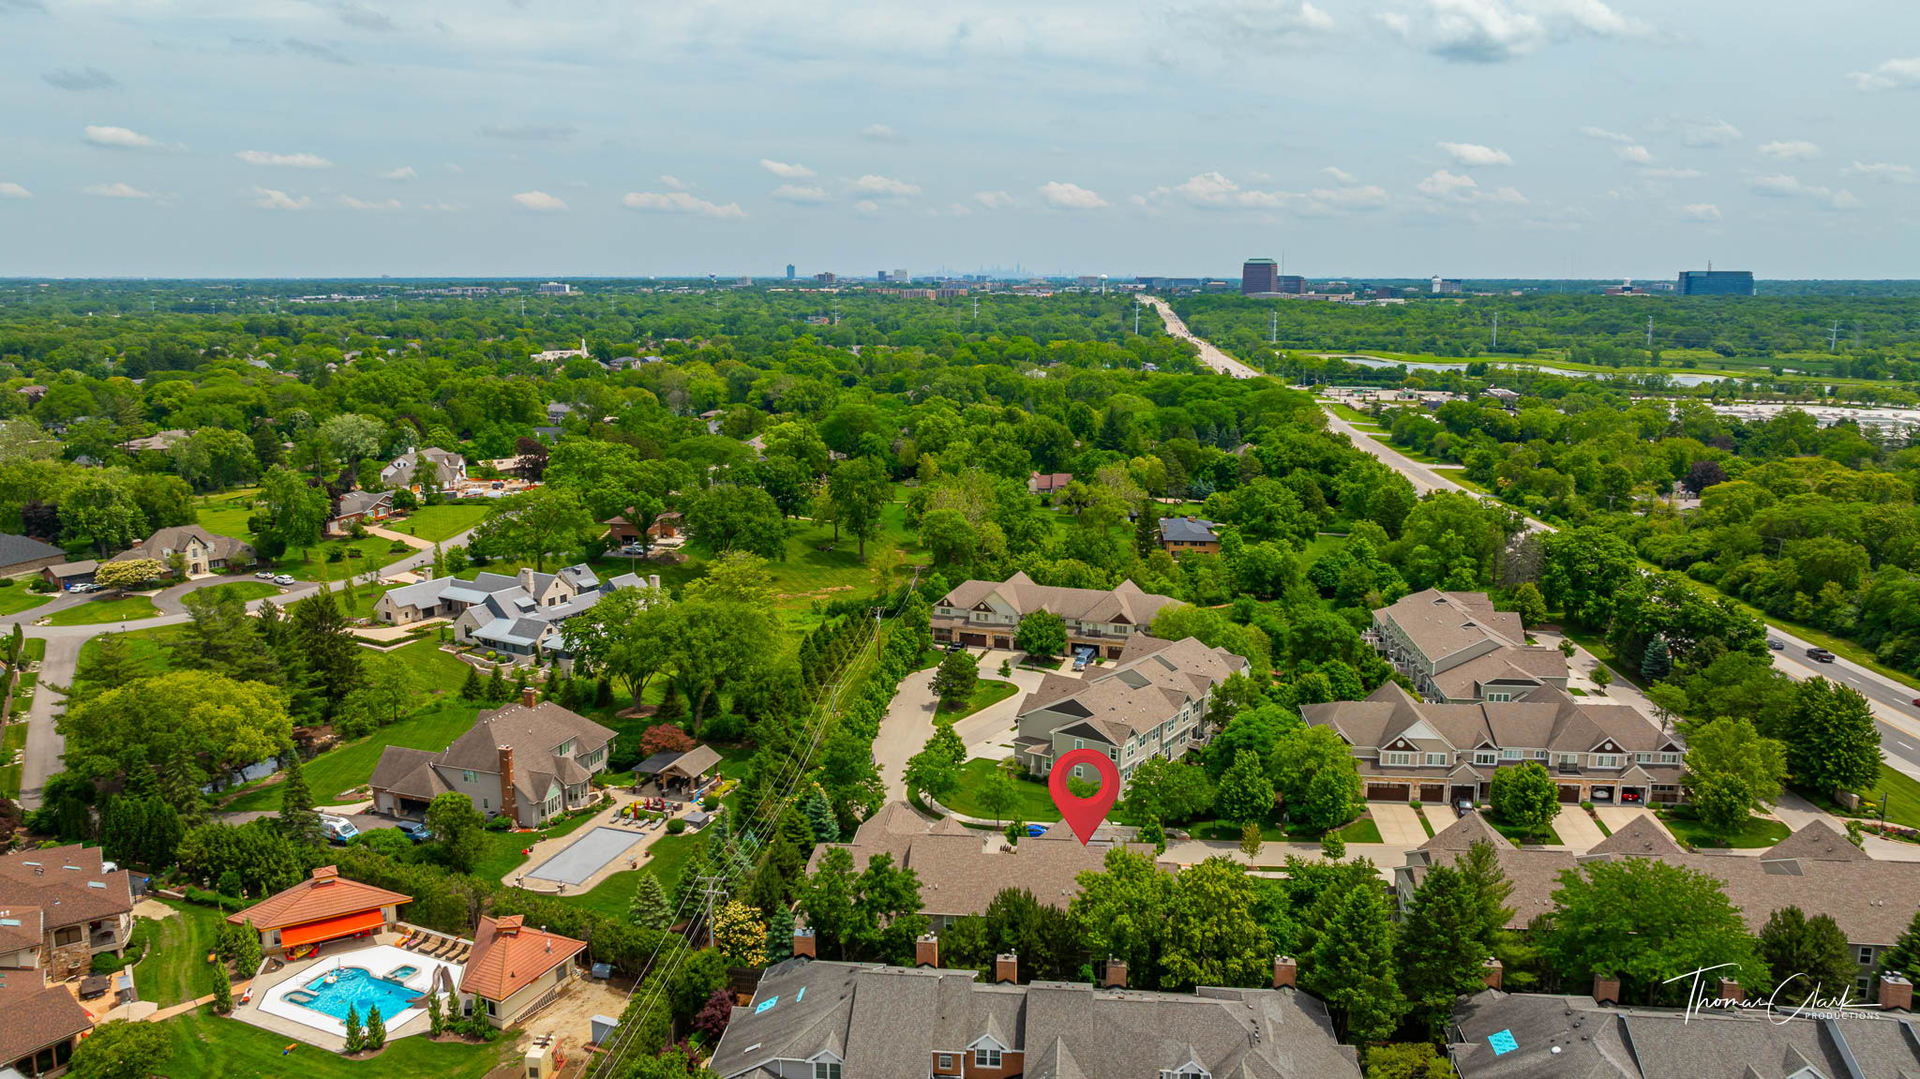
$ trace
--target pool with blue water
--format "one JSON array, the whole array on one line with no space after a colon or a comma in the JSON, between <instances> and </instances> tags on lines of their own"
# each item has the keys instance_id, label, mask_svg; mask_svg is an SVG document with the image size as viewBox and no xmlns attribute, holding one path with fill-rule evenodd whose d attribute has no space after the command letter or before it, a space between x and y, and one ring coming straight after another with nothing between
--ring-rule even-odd
<instances>
[{"instance_id":1,"label":"pool with blue water","mask_svg":"<svg viewBox=\"0 0 1920 1079\"><path fill-rule=\"evenodd\" d=\"M409 1007L408 1002L422 993L402 984L376 976L364 968L344 966L328 973L338 975L332 984L327 983L327 974L323 974L306 983L300 1000L290 994L287 999L303 1007L318 1011L344 1022L350 1008L356 1009L363 1022L371 1009L377 1007L383 1017L390 1018Z\"/></svg>"}]
</instances>

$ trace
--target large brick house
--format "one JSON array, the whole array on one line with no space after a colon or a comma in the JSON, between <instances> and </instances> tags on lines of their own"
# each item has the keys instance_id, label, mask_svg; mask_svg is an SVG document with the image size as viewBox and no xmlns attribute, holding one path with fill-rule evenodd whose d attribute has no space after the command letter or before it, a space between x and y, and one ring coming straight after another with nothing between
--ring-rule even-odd
<instances>
[{"instance_id":1,"label":"large brick house","mask_svg":"<svg viewBox=\"0 0 1920 1079\"><path fill-rule=\"evenodd\" d=\"M78 1039L93 1028L93 1020L68 986L58 984L89 974L95 954L123 952L131 935L133 899L129 874L103 861L99 848L68 845L20 851L0 857L0 1074L30 1076L57 1074L65 1068Z\"/></svg>"},{"instance_id":2,"label":"large brick house","mask_svg":"<svg viewBox=\"0 0 1920 1079\"><path fill-rule=\"evenodd\" d=\"M195 525L160 528L145 540L107 561L151 559L171 568L173 560L177 555L187 576L195 577L224 572L251 564L254 560L254 549L242 541L209 532Z\"/></svg>"},{"instance_id":3,"label":"large brick house","mask_svg":"<svg viewBox=\"0 0 1920 1079\"><path fill-rule=\"evenodd\" d=\"M1366 637L1425 697L1442 702L1527 700L1544 687L1566 688L1568 681L1567 658L1555 648L1528 644L1519 614L1496 611L1484 593L1446 592L1431 589L1408 595L1390 606L1373 612L1373 624Z\"/></svg>"},{"instance_id":4,"label":"large brick house","mask_svg":"<svg viewBox=\"0 0 1920 1079\"><path fill-rule=\"evenodd\" d=\"M614 731L551 702L537 702L530 688L520 702L480 714L472 728L441 752L394 746L385 747L369 781L375 813L421 820L433 798L450 791L466 794L487 817L505 814L521 827L538 828L559 813L588 805L594 797L591 778L605 769Z\"/></svg>"},{"instance_id":5,"label":"large brick house","mask_svg":"<svg viewBox=\"0 0 1920 1079\"><path fill-rule=\"evenodd\" d=\"M1112 590L1087 589L1038 585L1022 571L1002 582L968 580L954 588L933 607L931 625L934 640L985 648L1011 649L1020 618L1043 609L1064 619L1070 647L1091 649L1105 658L1118 658L1127 640L1148 633L1154 616L1165 606L1178 602L1171 597L1147 593L1129 579Z\"/></svg>"},{"instance_id":6,"label":"large brick house","mask_svg":"<svg viewBox=\"0 0 1920 1079\"><path fill-rule=\"evenodd\" d=\"M1487 799L1495 770L1531 760L1544 765L1557 783L1561 802L1591 801L1604 804L1678 803L1686 799L1681 783L1685 748L1681 740L1630 706L1577 701L1558 688L1542 687L1525 700L1451 704L1423 702L1390 680L1362 700L1303 705L1300 710L1307 723L1329 727L1352 747L1369 799L1434 803Z\"/></svg>"}]
</instances>

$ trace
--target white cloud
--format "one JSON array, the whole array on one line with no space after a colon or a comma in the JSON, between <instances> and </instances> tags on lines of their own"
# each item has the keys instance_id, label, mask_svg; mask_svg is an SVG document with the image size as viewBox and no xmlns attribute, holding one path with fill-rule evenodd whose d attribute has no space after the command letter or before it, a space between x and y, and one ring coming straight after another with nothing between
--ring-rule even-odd
<instances>
[{"instance_id":1,"label":"white cloud","mask_svg":"<svg viewBox=\"0 0 1920 1079\"><path fill-rule=\"evenodd\" d=\"M391 181L406 181L416 178L417 174L416 170L410 166L403 166L381 174L380 178Z\"/></svg>"},{"instance_id":2,"label":"white cloud","mask_svg":"<svg viewBox=\"0 0 1920 1079\"><path fill-rule=\"evenodd\" d=\"M285 154L256 150L245 150L235 154L236 158L246 163L259 166L315 169L332 167L332 161L318 155L304 152Z\"/></svg>"},{"instance_id":3,"label":"white cloud","mask_svg":"<svg viewBox=\"0 0 1920 1079\"><path fill-rule=\"evenodd\" d=\"M684 190L688 185L682 180L676 176L668 174L662 174L658 179L662 185L674 190Z\"/></svg>"},{"instance_id":4,"label":"white cloud","mask_svg":"<svg viewBox=\"0 0 1920 1079\"><path fill-rule=\"evenodd\" d=\"M1015 200L1007 191L983 191L975 193L972 197L974 201L989 209L1004 209L1013 205Z\"/></svg>"},{"instance_id":5,"label":"white cloud","mask_svg":"<svg viewBox=\"0 0 1920 1079\"><path fill-rule=\"evenodd\" d=\"M154 193L144 191L124 182L116 182L90 185L82 189L84 193L100 197L124 199L153 199L157 197Z\"/></svg>"},{"instance_id":6,"label":"white cloud","mask_svg":"<svg viewBox=\"0 0 1920 1079\"><path fill-rule=\"evenodd\" d=\"M875 123L862 128L859 133L860 137L869 141L884 142L893 142L904 141L904 137L891 127L885 124Z\"/></svg>"},{"instance_id":7,"label":"white cloud","mask_svg":"<svg viewBox=\"0 0 1920 1079\"><path fill-rule=\"evenodd\" d=\"M1491 189L1482 188L1472 177L1441 169L1416 184L1417 191L1437 200L1464 202L1522 204L1527 202L1526 197L1515 188L1508 186Z\"/></svg>"},{"instance_id":8,"label":"white cloud","mask_svg":"<svg viewBox=\"0 0 1920 1079\"><path fill-rule=\"evenodd\" d=\"M1110 204L1095 192L1070 182L1050 181L1036 189L1047 204L1056 208L1078 210L1101 208Z\"/></svg>"},{"instance_id":9,"label":"white cloud","mask_svg":"<svg viewBox=\"0 0 1920 1079\"><path fill-rule=\"evenodd\" d=\"M1636 165L1652 165L1654 158L1650 151L1643 145L1629 145L1621 146L1616 149L1617 155L1623 160Z\"/></svg>"},{"instance_id":10,"label":"white cloud","mask_svg":"<svg viewBox=\"0 0 1920 1079\"><path fill-rule=\"evenodd\" d=\"M1817 144L1803 140L1772 141L1757 148L1762 155L1782 160L1810 159L1821 156L1821 149Z\"/></svg>"},{"instance_id":11,"label":"white cloud","mask_svg":"<svg viewBox=\"0 0 1920 1079\"><path fill-rule=\"evenodd\" d=\"M1382 25L1411 45L1450 60L1477 63L1505 62L1537 51L1547 45L1580 37L1616 39L1653 37L1654 31L1648 24L1621 13L1600 0L1416 0L1405 8L1377 16Z\"/></svg>"},{"instance_id":12,"label":"white cloud","mask_svg":"<svg viewBox=\"0 0 1920 1079\"><path fill-rule=\"evenodd\" d=\"M515 194L511 198L521 206L527 209L539 212L554 212L565 211L570 209L564 200L540 190L532 190Z\"/></svg>"},{"instance_id":13,"label":"white cloud","mask_svg":"<svg viewBox=\"0 0 1920 1079\"><path fill-rule=\"evenodd\" d=\"M27 199L33 197L31 192L23 186L14 182L0 182L0 198L17 199Z\"/></svg>"},{"instance_id":14,"label":"white cloud","mask_svg":"<svg viewBox=\"0 0 1920 1079\"><path fill-rule=\"evenodd\" d=\"M1299 45L1322 36L1335 28L1335 20L1325 11L1308 0L1202 0L1189 6L1174 9L1167 17L1174 24L1171 35L1178 39L1200 36L1227 51L1269 54L1276 49Z\"/></svg>"},{"instance_id":15,"label":"white cloud","mask_svg":"<svg viewBox=\"0 0 1920 1079\"><path fill-rule=\"evenodd\" d=\"M1919 179L1913 166L1889 163L1864 163L1856 161L1842 171L1846 175L1855 175L1868 177L1884 183L1903 184L1913 184Z\"/></svg>"},{"instance_id":16,"label":"white cloud","mask_svg":"<svg viewBox=\"0 0 1920 1079\"><path fill-rule=\"evenodd\" d=\"M1244 188L1216 170L1196 175L1178 185L1158 188L1132 200L1139 205L1152 205L1159 202L1175 201L1203 209L1240 209L1284 211L1302 216L1319 217L1377 209L1390 199L1381 187L1354 185L1337 188L1317 188L1302 192Z\"/></svg>"},{"instance_id":17,"label":"white cloud","mask_svg":"<svg viewBox=\"0 0 1920 1079\"><path fill-rule=\"evenodd\" d=\"M1857 197L1847 190L1835 190L1824 186L1807 184L1794 176L1782 174L1773 174L1754 178L1750 185L1752 192L1766 197L1779 198L1802 198L1821 203L1832 209L1847 210L1858 208L1860 203Z\"/></svg>"},{"instance_id":18,"label":"white cloud","mask_svg":"<svg viewBox=\"0 0 1920 1079\"><path fill-rule=\"evenodd\" d=\"M1721 220L1722 215L1718 205L1707 203L1695 203L1680 207L1680 215L1687 220L1702 222L1713 222Z\"/></svg>"},{"instance_id":19,"label":"white cloud","mask_svg":"<svg viewBox=\"0 0 1920 1079\"><path fill-rule=\"evenodd\" d=\"M788 185L778 186L770 195L777 200L798 204L817 204L827 202L830 197L824 188L816 185Z\"/></svg>"},{"instance_id":20,"label":"white cloud","mask_svg":"<svg viewBox=\"0 0 1920 1079\"><path fill-rule=\"evenodd\" d=\"M1690 148L1715 148L1727 145L1742 138L1742 131L1732 124L1716 118L1700 119L1684 119L1670 120L1662 126L1678 131L1683 144Z\"/></svg>"},{"instance_id":21,"label":"white cloud","mask_svg":"<svg viewBox=\"0 0 1920 1079\"><path fill-rule=\"evenodd\" d=\"M1594 126L1585 126L1580 129L1580 133L1587 137L1599 140L1627 144L1634 143L1634 138L1629 135Z\"/></svg>"},{"instance_id":22,"label":"white cloud","mask_svg":"<svg viewBox=\"0 0 1920 1079\"><path fill-rule=\"evenodd\" d=\"M1342 184L1353 184L1357 182L1357 178L1353 175L1340 168L1333 166L1328 166L1320 170L1323 174Z\"/></svg>"},{"instance_id":23,"label":"white cloud","mask_svg":"<svg viewBox=\"0 0 1920 1079\"><path fill-rule=\"evenodd\" d=\"M402 208L402 204L398 198L391 198L384 200L363 200L347 195L340 195L339 199L340 203L347 208L359 211L375 211L398 210Z\"/></svg>"},{"instance_id":24,"label":"white cloud","mask_svg":"<svg viewBox=\"0 0 1920 1079\"><path fill-rule=\"evenodd\" d=\"M105 125L87 125L83 131L84 140L96 146L117 149L153 149L161 147L161 143L154 139L125 127Z\"/></svg>"},{"instance_id":25,"label":"white cloud","mask_svg":"<svg viewBox=\"0 0 1920 1079\"><path fill-rule=\"evenodd\" d=\"M854 209L863 214L870 214L878 212L880 208L879 203L869 199L857 201L854 205Z\"/></svg>"},{"instance_id":26,"label":"white cloud","mask_svg":"<svg viewBox=\"0 0 1920 1079\"><path fill-rule=\"evenodd\" d=\"M629 208L648 212L695 215L721 219L742 219L747 215L736 203L716 204L683 191L674 191L665 193L632 192L625 195L621 201Z\"/></svg>"},{"instance_id":27,"label":"white cloud","mask_svg":"<svg viewBox=\"0 0 1920 1079\"><path fill-rule=\"evenodd\" d=\"M1439 142L1438 147L1458 164L1465 166L1505 166L1513 163L1510 155L1501 150L1480 144L1448 142Z\"/></svg>"},{"instance_id":28,"label":"white cloud","mask_svg":"<svg viewBox=\"0 0 1920 1079\"><path fill-rule=\"evenodd\" d=\"M816 176L814 170L803 165L792 163L786 163L763 158L759 163L762 168L776 176L783 179L806 179Z\"/></svg>"},{"instance_id":29,"label":"white cloud","mask_svg":"<svg viewBox=\"0 0 1920 1079\"><path fill-rule=\"evenodd\" d=\"M258 187L253 189L255 197L251 204L261 209L294 211L310 208L313 200L307 196L293 196L281 190Z\"/></svg>"},{"instance_id":30,"label":"white cloud","mask_svg":"<svg viewBox=\"0 0 1920 1079\"><path fill-rule=\"evenodd\" d=\"M1887 60L1869 71L1852 73L1848 76L1859 90L1870 91L1912 88L1920 85L1920 57Z\"/></svg>"},{"instance_id":31,"label":"white cloud","mask_svg":"<svg viewBox=\"0 0 1920 1079\"><path fill-rule=\"evenodd\" d=\"M899 198L917 195L922 191L919 186L881 175L867 174L852 182L851 188L855 192L871 196Z\"/></svg>"}]
</instances>

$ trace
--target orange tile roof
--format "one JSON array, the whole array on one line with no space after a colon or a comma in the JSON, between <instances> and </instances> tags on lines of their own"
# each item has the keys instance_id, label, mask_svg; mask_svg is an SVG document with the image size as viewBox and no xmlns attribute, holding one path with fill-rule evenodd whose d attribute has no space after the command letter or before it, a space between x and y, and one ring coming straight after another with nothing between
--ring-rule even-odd
<instances>
[{"instance_id":1,"label":"orange tile roof","mask_svg":"<svg viewBox=\"0 0 1920 1079\"><path fill-rule=\"evenodd\" d=\"M276 929L410 902L410 896L339 877L336 866L315 868L311 878L228 917L227 921L236 924L250 923L258 930Z\"/></svg>"},{"instance_id":2,"label":"orange tile roof","mask_svg":"<svg viewBox=\"0 0 1920 1079\"><path fill-rule=\"evenodd\" d=\"M534 982L556 966L570 961L588 946L583 941L524 926L521 915L497 919L483 915L474 936L474 945L461 977L461 991L495 1001L503 1001Z\"/></svg>"}]
</instances>

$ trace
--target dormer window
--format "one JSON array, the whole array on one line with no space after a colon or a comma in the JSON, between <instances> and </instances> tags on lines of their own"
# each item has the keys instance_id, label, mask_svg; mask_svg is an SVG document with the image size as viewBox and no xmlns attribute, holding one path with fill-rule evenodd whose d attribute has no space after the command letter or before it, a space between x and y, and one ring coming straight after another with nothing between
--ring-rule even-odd
<instances>
[{"instance_id":1,"label":"dormer window","mask_svg":"<svg viewBox=\"0 0 1920 1079\"><path fill-rule=\"evenodd\" d=\"M1211 1073L1204 1067L1196 1062L1190 1062L1177 1069L1163 1069L1160 1073L1161 1079L1211 1079Z\"/></svg>"},{"instance_id":2,"label":"dormer window","mask_svg":"<svg viewBox=\"0 0 1920 1079\"><path fill-rule=\"evenodd\" d=\"M1001 1067L1002 1050L998 1048L981 1047L974 1050L974 1066L979 1067L996 1069Z\"/></svg>"},{"instance_id":3,"label":"dormer window","mask_svg":"<svg viewBox=\"0 0 1920 1079\"><path fill-rule=\"evenodd\" d=\"M842 1079L842 1066L840 1062L834 1061L815 1061L813 1065L812 1079Z\"/></svg>"}]
</instances>

